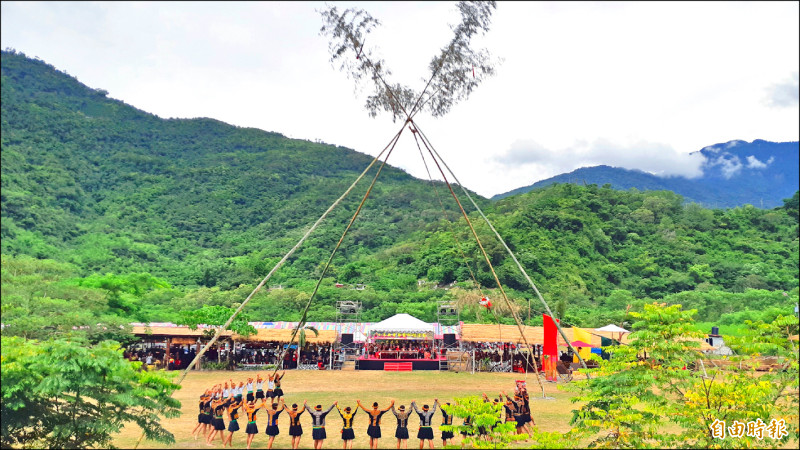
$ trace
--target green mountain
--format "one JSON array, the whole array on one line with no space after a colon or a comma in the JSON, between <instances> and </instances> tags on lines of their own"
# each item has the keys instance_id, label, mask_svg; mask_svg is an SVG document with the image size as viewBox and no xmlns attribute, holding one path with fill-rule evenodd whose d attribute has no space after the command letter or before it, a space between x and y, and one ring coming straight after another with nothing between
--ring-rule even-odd
<instances>
[{"instance_id":1,"label":"green mountain","mask_svg":"<svg viewBox=\"0 0 800 450\"><path fill-rule=\"evenodd\" d=\"M45 63L14 53L2 52L2 251L6 254L25 254L71 262L87 272L148 272L182 286L201 285L228 288L253 281L253 276L265 274L265 260L282 256L373 159L346 148L287 138L278 133L240 128L211 119L162 119L105 96L104 91L89 88ZM342 260L390 246L445 215L428 182L416 179L396 168L387 165L342 250ZM324 261L335 244L377 168L373 170L309 242L292 268L307 273ZM249 264L252 270L239 270Z\"/></svg>"},{"instance_id":2,"label":"green mountain","mask_svg":"<svg viewBox=\"0 0 800 450\"><path fill-rule=\"evenodd\" d=\"M800 188L800 142L787 142L779 143L757 140L750 142L736 140L708 146L695 153L703 158L702 176L691 179L679 176L661 177L646 172L602 165L580 168L568 173L562 174L492 197L494 200L548 186L555 183L578 182L584 184L611 185L614 189L668 190L678 193L686 199L711 208L730 208L747 204L763 208L773 208L783 205L783 199L789 197Z\"/></svg>"},{"instance_id":3,"label":"green mountain","mask_svg":"<svg viewBox=\"0 0 800 450\"><path fill-rule=\"evenodd\" d=\"M371 157L340 147L289 139L277 133L231 126L211 119L164 120L107 97L104 91L89 88L45 63L14 52L1 53L2 106L0 152L3 333L36 336L70 331L81 324L179 320L180 313L214 305L231 306L241 302L258 282L369 163ZM791 309L798 296L798 192L770 211L749 206L709 210L669 191L614 190L610 186L557 184L493 202L474 195L564 323L591 326L621 321L628 306L634 309L649 301L679 302L698 311L699 320L739 320ZM511 322L487 264L443 184L419 180L388 165L335 260L309 313L309 321L334 321L336 300L362 300L365 309L362 321L378 321L397 313L409 313L429 322L436 320L437 300L457 301L461 306L461 319L468 322ZM256 294L246 310L253 320L297 320L322 268L368 185L365 179L269 283L283 287ZM469 214L514 308L534 323L542 310L521 274L475 212ZM476 304L481 295L491 295L498 308L490 314ZM365 291L334 287L336 283L366 283ZM114 327L101 327L97 340ZM436 192L448 207L443 213Z\"/></svg>"}]
</instances>

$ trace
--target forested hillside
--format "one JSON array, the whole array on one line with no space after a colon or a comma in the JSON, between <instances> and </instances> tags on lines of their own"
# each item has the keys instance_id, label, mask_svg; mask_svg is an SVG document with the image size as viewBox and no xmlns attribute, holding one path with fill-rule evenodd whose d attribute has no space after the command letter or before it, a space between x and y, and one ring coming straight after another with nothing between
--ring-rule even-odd
<instances>
[{"instance_id":1,"label":"forested hillside","mask_svg":"<svg viewBox=\"0 0 800 450\"><path fill-rule=\"evenodd\" d=\"M114 100L43 63L15 53L2 52L2 295L3 333L36 337L42 334L88 332L97 340L122 333L117 326L132 321L178 321L180 313L209 305L236 306L369 162L369 157L341 147L289 139L277 133L239 128L209 119L162 119ZM699 309L699 320L727 321L791 310L798 297L798 193L771 211L752 207L708 210L669 191L617 191L608 186L560 184L493 202L476 197L550 303L567 324L591 326L622 318L625 311L653 298ZM494 322L496 318L477 307L478 292L471 282L471 270L484 291L496 299L495 283L464 221L447 222L430 184L388 166L338 255L309 314L309 321L335 320L335 300L360 299L365 306L364 321L377 321L402 311L433 322L437 300L456 300L463 306L462 321ZM269 283L278 287L258 294L246 309L253 320L297 320L322 267L367 186L364 182ZM477 214L470 216L514 304L526 321L531 290ZM449 219L460 218L446 188L437 182L436 190L448 206ZM542 311L535 298L531 304L532 321ZM333 287L365 282L366 290ZM73 327L98 324L114 325L74 331ZM511 321L507 311L499 307L500 321Z\"/></svg>"},{"instance_id":2,"label":"forested hillside","mask_svg":"<svg viewBox=\"0 0 800 450\"><path fill-rule=\"evenodd\" d=\"M31 60L19 54L2 52L2 251L6 254L24 254L74 263L85 274L96 272L149 272L179 286L236 287L266 273L265 259L282 256L370 162L371 157L345 148L286 138L280 134L234 127L211 119L165 120L106 97L103 91L91 89L41 61ZM444 215L428 184L392 167L385 168L351 238L341 250L345 259L358 252L386 248ZM365 180L329 219L289 269L304 272L312 271L327 253L314 250L333 246L366 189Z\"/></svg>"}]
</instances>

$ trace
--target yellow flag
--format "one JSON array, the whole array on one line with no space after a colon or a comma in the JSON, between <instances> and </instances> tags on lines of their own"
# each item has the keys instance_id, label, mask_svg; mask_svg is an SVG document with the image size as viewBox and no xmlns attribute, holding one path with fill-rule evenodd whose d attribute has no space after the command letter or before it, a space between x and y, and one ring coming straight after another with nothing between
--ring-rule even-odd
<instances>
[{"instance_id":1,"label":"yellow flag","mask_svg":"<svg viewBox=\"0 0 800 450\"><path fill-rule=\"evenodd\" d=\"M580 328L573 327L573 341L582 341L588 344L592 344L592 338L591 334L587 331ZM587 359L591 352L591 348L577 348L578 352L582 358ZM577 356L574 356L574 362L579 362Z\"/></svg>"}]
</instances>

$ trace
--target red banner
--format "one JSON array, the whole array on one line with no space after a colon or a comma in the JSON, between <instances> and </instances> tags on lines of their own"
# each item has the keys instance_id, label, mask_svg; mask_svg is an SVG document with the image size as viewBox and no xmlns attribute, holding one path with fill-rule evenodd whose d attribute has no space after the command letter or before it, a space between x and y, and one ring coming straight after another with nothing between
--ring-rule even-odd
<instances>
[{"instance_id":1,"label":"red banner","mask_svg":"<svg viewBox=\"0 0 800 450\"><path fill-rule=\"evenodd\" d=\"M543 313L543 355L547 355L558 356L557 343L558 343L557 336L557 329L552 317L551 317Z\"/></svg>"}]
</instances>

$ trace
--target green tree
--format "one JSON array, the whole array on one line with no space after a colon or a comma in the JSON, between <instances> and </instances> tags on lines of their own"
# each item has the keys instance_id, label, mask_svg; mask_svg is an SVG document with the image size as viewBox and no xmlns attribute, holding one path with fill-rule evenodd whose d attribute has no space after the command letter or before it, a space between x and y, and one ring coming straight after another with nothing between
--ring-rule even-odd
<instances>
[{"instance_id":1,"label":"green tree","mask_svg":"<svg viewBox=\"0 0 800 450\"><path fill-rule=\"evenodd\" d=\"M298 348L302 349L306 347L306 330L313 332L315 336L319 335L318 331L315 327L306 325L301 327L298 325L299 328L297 333L298 343Z\"/></svg>"},{"instance_id":2,"label":"green tree","mask_svg":"<svg viewBox=\"0 0 800 450\"><path fill-rule=\"evenodd\" d=\"M579 409L573 411L573 436L590 439L589 446L596 448L698 448L771 447L797 441L798 434L797 397L790 392L797 389L798 346L788 339L789 333L797 331L797 318L779 317L774 324L755 323L752 332L734 345L741 354L740 363L722 370L703 363L696 341L701 334L694 331L692 317L697 311L683 311L681 305L646 304L642 313L629 313L636 320L628 345L614 347L609 361L603 361L591 379L577 381L571 388L580 392L572 401L586 403ZM779 440L750 437L733 438L726 433L725 440L713 436L710 427L717 421L746 423L757 419L770 423L772 419L785 421L791 434ZM759 360L754 358L766 354L777 355L778 370L764 375L754 372Z\"/></svg>"},{"instance_id":3,"label":"green tree","mask_svg":"<svg viewBox=\"0 0 800 450\"><path fill-rule=\"evenodd\" d=\"M49 448L64 448L111 447L112 436L120 431L126 424L133 423L143 429L147 438L165 444L174 443L174 436L160 424L160 417L176 417L180 415L180 402L170 396L179 387L162 374L138 370L142 363L124 360L120 346L110 340L90 347L84 342L72 342L64 340L38 341L14 337L2 337L2 418L0 426L2 447Z\"/></svg>"},{"instance_id":4,"label":"green tree","mask_svg":"<svg viewBox=\"0 0 800 450\"><path fill-rule=\"evenodd\" d=\"M455 398L455 403L450 405L441 405L442 409L456 418L462 418L462 424L446 425L441 425L440 430L451 431L457 434L463 431L468 433L463 442L471 448L508 448L512 442L519 441L527 438L527 434L515 435L516 428L514 424L504 422L494 425L501 420L502 408L502 403L494 404L490 402L485 402L482 398L475 396ZM464 426L463 419L470 417L470 423ZM488 431L483 437L479 434L481 430Z\"/></svg>"}]
</instances>

